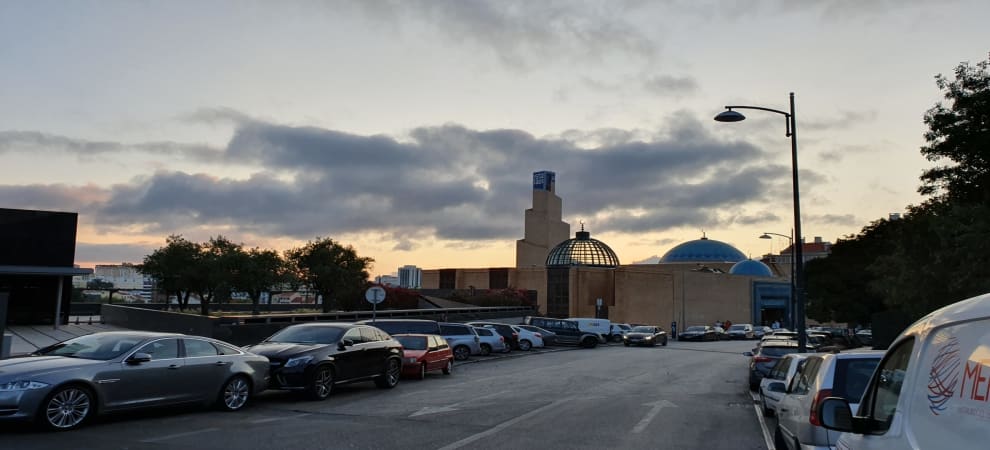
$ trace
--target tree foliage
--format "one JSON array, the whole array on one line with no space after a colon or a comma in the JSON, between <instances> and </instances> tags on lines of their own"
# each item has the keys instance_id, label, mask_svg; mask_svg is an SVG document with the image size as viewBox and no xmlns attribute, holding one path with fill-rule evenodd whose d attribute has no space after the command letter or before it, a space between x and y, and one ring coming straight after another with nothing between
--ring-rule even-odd
<instances>
[{"instance_id":1,"label":"tree foliage","mask_svg":"<svg viewBox=\"0 0 990 450\"><path fill-rule=\"evenodd\" d=\"M188 307L189 296L194 288L195 280L202 246L186 239L179 235L170 235L166 240L166 245L154 251L145 257L139 269L142 273L152 276L157 282L158 288L168 296L175 295L179 304L180 310Z\"/></svg>"},{"instance_id":2,"label":"tree foliage","mask_svg":"<svg viewBox=\"0 0 990 450\"><path fill-rule=\"evenodd\" d=\"M297 272L299 277L311 286L323 299L323 312L329 312L335 309L353 310L358 308L363 298L362 294L368 283L369 271L373 258L359 257L353 247L341 245L329 238L318 238L302 247L292 249L286 252L286 258Z\"/></svg>"}]
</instances>

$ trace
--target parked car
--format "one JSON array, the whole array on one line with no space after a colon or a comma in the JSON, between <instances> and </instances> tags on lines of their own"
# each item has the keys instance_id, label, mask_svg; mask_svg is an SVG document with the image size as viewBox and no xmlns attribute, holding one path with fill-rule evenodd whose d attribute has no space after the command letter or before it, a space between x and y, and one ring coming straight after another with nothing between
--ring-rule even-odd
<instances>
[{"instance_id":1,"label":"parked car","mask_svg":"<svg viewBox=\"0 0 990 450\"><path fill-rule=\"evenodd\" d=\"M844 399L852 405L857 405L883 355L882 351L859 351L810 355L789 384L785 393L777 405L777 424L774 434L774 444L777 449L798 450L809 448L834 448L840 433L823 427L819 413L818 404L826 398L833 397Z\"/></svg>"},{"instance_id":2,"label":"parked car","mask_svg":"<svg viewBox=\"0 0 990 450\"><path fill-rule=\"evenodd\" d=\"M523 319L525 324L537 326L554 332L556 341L562 344L577 345L586 348L593 348L602 343L605 343L605 339L600 335L596 333L586 332L581 330L576 321L569 319L562 319L528 316Z\"/></svg>"},{"instance_id":3,"label":"parked car","mask_svg":"<svg viewBox=\"0 0 990 450\"><path fill-rule=\"evenodd\" d=\"M611 323L610 332L610 339L614 342L618 343L623 341L623 336L631 330L632 326L628 324L618 323Z\"/></svg>"},{"instance_id":4,"label":"parked car","mask_svg":"<svg viewBox=\"0 0 990 450\"><path fill-rule=\"evenodd\" d=\"M987 344L990 340L990 294L985 294L940 308L915 322L894 339L874 372L864 393L858 411L850 406L856 402L838 398L827 398L818 405L821 422L827 428L841 433L836 447L855 449L894 450L905 449L978 449L987 447L987 375Z\"/></svg>"},{"instance_id":5,"label":"parked car","mask_svg":"<svg viewBox=\"0 0 990 450\"><path fill-rule=\"evenodd\" d=\"M515 325L520 328L535 332L540 334L542 338L545 345L550 346L555 345L556 341L556 333L537 326L521 324L522 325Z\"/></svg>"},{"instance_id":6,"label":"parked car","mask_svg":"<svg viewBox=\"0 0 990 450\"><path fill-rule=\"evenodd\" d=\"M329 397L335 385L349 382L374 381L379 388L392 388L396 386L401 375L403 351L402 345L381 329L361 324L321 322L290 325L258 344L245 348L249 351L269 357L271 368L270 388L305 392L313 400L324 400Z\"/></svg>"},{"instance_id":7,"label":"parked car","mask_svg":"<svg viewBox=\"0 0 990 450\"><path fill-rule=\"evenodd\" d=\"M856 332L855 335L863 345L868 346L872 346L872 329L864 329Z\"/></svg>"},{"instance_id":8,"label":"parked car","mask_svg":"<svg viewBox=\"0 0 990 450\"><path fill-rule=\"evenodd\" d=\"M505 352L509 351L509 347L506 345L504 337L499 334L496 330L490 328L480 327L475 327L475 330L480 340L481 356L487 356L493 352Z\"/></svg>"},{"instance_id":9,"label":"parked car","mask_svg":"<svg viewBox=\"0 0 990 450\"><path fill-rule=\"evenodd\" d=\"M677 336L680 341L714 341L719 339L713 326L690 326Z\"/></svg>"},{"instance_id":10,"label":"parked car","mask_svg":"<svg viewBox=\"0 0 990 450\"><path fill-rule=\"evenodd\" d=\"M716 340L729 340L730 338L727 332L724 328L716 326L712 328L715 330Z\"/></svg>"},{"instance_id":11,"label":"parked car","mask_svg":"<svg viewBox=\"0 0 990 450\"><path fill-rule=\"evenodd\" d=\"M763 415L767 417L775 415L776 406L785 393L787 387L797 370L804 362L808 354L796 353L791 353L779 358L766 376L762 378L759 388L760 402Z\"/></svg>"},{"instance_id":12,"label":"parked car","mask_svg":"<svg viewBox=\"0 0 990 450\"><path fill-rule=\"evenodd\" d=\"M391 336L403 346L403 362L402 371L403 375L413 376L419 379L425 379L427 372L440 370L443 374L448 375L452 373L454 358L453 352L449 344L442 336L417 334L400 334Z\"/></svg>"},{"instance_id":13,"label":"parked car","mask_svg":"<svg viewBox=\"0 0 990 450\"><path fill-rule=\"evenodd\" d=\"M488 322L469 322L466 324L476 327L484 327L493 329L503 337L507 346L508 346L510 350L516 350L520 349L519 344L519 337L517 332L512 329L511 325L502 323Z\"/></svg>"},{"instance_id":14,"label":"parked car","mask_svg":"<svg viewBox=\"0 0 990 450\"><path fill-rule=\"evenodd\" d=\"M356 324L369 325L380 329L391 335L398 334L428 334L439 335L442 333L438 322L433 320L411 319L380 319L376 320L364 320L356 322Z\"/></svg>"},{"instance_id":15,"label":"parked car","mask_svg":"<svg viewBox=\"0 0 990 450\"><path fill-rule=\"evenodd\" d=\"M138 408L180 404L215 404L222 410L234 411L243 408L253 396L266 388L268 382L269 364L265 357L246 352L232 345L208 338L178 334L129 331L125 332L99 332L74 338L40 349L26 357L0 360L0 421L34 421L51 430L67 430L79 427L95 415Z\"/></svg>"},{"instance_id":16,"label":"parked car","mask_svg":"<svg viewBox=\"0 0 990 450\"><path fill-rule=\"evenodd\" d=\"M545 346L543 339L541 334L512 325L512 328L518 335L520 351L528 351L534 348L541 348Z\"/></svg>"},{"instance_id":17,"label":"parked car","mask_svg":"<svg viewBox=\"0 0 990 450\"><path fill-rule=\"evenodd\" d=\"M654 326L636 326L623 336L623 342L625 346L638 345L656 346L659 342L662 346L667 346L668 337L666 332L658 327Z\"/></svg>"},{"instance_id":18,"label":"parked car","mask_svg":"<svg viewBox=\"0 0 990 450\"><path fill-rule=\"evenodd\" d=\"M755 339L755 333L753 325L749 324L732 324L727 331L727 332L730 339L747 339L745 340Z\"/></svg>"},{"instance_id":19,"label":"parked car","mask_svg":"<svg viewBox=\"0 0 990 450\"><path fill-rule=\"evenodd\" d=\"M601 336L606 342L609 339L611 331L611 323L608 319L590 318L571 318L567 320L571 320L577 323L580 331L594 333Z\"/></svg>"},{"instance_id":20,"label":"parked car","mask_svg":"<svg viewBox=\"0 0 990 450\"><path fill-rule=\"evenodd\" d=\"M768 340L763 342L752 352L745 352L744 355L751 357L749 369L749 385L751 390L756 391L759 387L762 378L766 376L775 364L778 359L787 354L796 353L798 349L798 343L793 340Z\"/></svg>"},{"instance_id":21,"label":"parked car","mask_svg":"<svg viewBox=\"0 0 990 450\"><path fill-rule=\"evenodd\" d=\"M452 349L455 359L460 361L468 359L470 355L479 355L483 352L480 347L480 339L472 326L463 324L441 322L439 325L441 330L440 335L444 337Z\"/></svg>"},{"instance_id":22,"label":"parked car","mask_svg":"<svg viewBox=\"0 0 990 450\"><path fill-rule=\"evenodd\" d=\"M767 335L771 335L773 331L772 327L766 326L758 326L754 328L754 339L760 339Z\"/></svg>"}]
</instances>

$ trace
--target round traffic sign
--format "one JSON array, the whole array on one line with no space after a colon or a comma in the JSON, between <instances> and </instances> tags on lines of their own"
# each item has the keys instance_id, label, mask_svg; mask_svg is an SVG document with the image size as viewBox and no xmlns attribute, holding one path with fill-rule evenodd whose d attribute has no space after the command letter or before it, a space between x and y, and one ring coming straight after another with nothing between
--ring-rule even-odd
<instances>
[{"instance_id":1,"label":"round traffic sign","mask_svg":"<svg viewBox=\"0 0 990 450\"><path fill-rule=\"evenodd\" d=\"M382 287L378 286L371 286L366 292L365 297L368 302L374 304L378 304L382 303L385 299L386 295L386 291Z\"/></svg>"}]
</instances>

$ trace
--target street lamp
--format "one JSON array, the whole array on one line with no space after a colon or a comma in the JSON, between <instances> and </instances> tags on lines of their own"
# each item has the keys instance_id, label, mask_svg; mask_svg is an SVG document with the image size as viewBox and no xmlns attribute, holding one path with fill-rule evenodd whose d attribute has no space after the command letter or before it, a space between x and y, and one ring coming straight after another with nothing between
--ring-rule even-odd
<instances>
[{"instance_id":1,"label":"street lamp","mask_svg":"<svg viewBox=\"0 0 990 450\"><path fill-rule=\"evenodd\" d=\"M791 272L790 282L791 292L791 308L792 314L796 315L794 312L796 308L795 301L795 276L793 254L794 250L793 243L793 229L790 236L771 232L765 232L758 238L763 239L772 239L772 235L779 236L787 239L791 247L792 259L790 266ZM792 321L792 326L796 327Z\"/></svg>"},{"instance_id":2,"label":"street lamp","mask_svg":"<svg viewBox=\"0 0 990 450\"><path fill-rule=\"evenodd\" d=\"M789 112L768 108L753 106L742 106L738 105L726 106L726 110L715 116L714 120L721 122L737 122L745 120L745 116L733 109L749 109L765 111L780 114L785 116L786 136L791 138L792 162L792 177L794 228L795 236L792 241L795 279L794 278L795 292L794 300L796 304L795 312L798 337L798 351L802 353L806 352L807 336L805 322L805 310L803 290L803 241L801 233L797 147L794 93L789 94L790 106Z\"/></svg>"}]
</instances>

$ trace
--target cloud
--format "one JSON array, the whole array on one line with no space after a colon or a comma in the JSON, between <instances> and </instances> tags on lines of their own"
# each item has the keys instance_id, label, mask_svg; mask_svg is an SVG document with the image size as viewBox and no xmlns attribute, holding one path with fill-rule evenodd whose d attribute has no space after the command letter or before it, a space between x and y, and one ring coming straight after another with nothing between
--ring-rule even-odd
<instances>
[{"instance_id":1,"label":"cloud","mask_svg":"<svg viewBox=\"0 0 990 450\"><path fill-rule=\"evenodd\" d=\"M765 203L790 192L788 169L768 162L768 154L748 143L716 140L697 119L682 110L664 122L668 127L651 133L610 129L540 137L515 129L476 130L455 124L414 128L401 140L385 135L361 135L314 127L294 127L253 119L239 121L226 147L208 150L211 162L198 174L169 169L141 175L123 183L103 187L50 185L0 186L0 202L13 206L76 210L102 230L163 235L224 234L238 241L240 233L271 238L305 239L375 231L401 251L414 248L412 236L462 242L515 239L522 235L520 215L530 205L530 173L540 170L557 171L557 192L565 200L567 217L593 218L598 231L643 232L772 220L771 214L747 212L743 206L751 202ZM823 176L804 169L801 182L806 188L825 181ZM159 148L152 144L130 145L133 151L155 153ZM225 172L234 165L251 170L248 175ZM221 117L244 117L235 111L218 110ZM196 156L198 146L175 145ZM193 116L213 118L212 110L201 110ZM112 149L124 144L108 142L99 145Z\"/></svg>"},{"instance_id":2,"label":"cloud","mask_svg":"<svg viewBox=\"0 0 990 450\"><path fill-rule=\"evenodd\" d=\"M164 245L164 241L161 245L141 244L102 244L80 242L76 244L76 260L79 261L112 263L119 262L141 262L145 256L150 254L156 249Z\"/></svg>"},{"instance_id":3,"label":"cloud","mask_svg":"<svg viewBox=\"0 0 990 450\"><path fill-rule=\"evenodd\" d=\"M802 219L806 222L823 225L853 226L864 223L852 214L846 214L842 215L836 214L826 214L824 215L818 215L806 216Z\"/></svg>"},{"instance_id":4,"label":"cloud","mask_svg":"<svg viewBox=\"0 0 990 450\"><path fill-rule=\"evenodd\" d=\"M844 129L875 122L878 116L877 111L864 111L860 112L848 111L840 112L838 116L826 119L818 119L808 120L803 118L799 120L798 125L799 129L808 129L818 131L836 129Z\"/></svg>"},{"instance_id":5,"label":"cloud","mask_svg":"<svg viewBox=\"0 0 990 450\"><path fill-rule=\"evenodd\" d=\"M412 17L427 21L451 41L490 49L501 63L514 68L526 68L537 63L542 64L550 60L600 61L616 54L634 55L639 61L651 61L659 52L658 46L628 18L639 6L640 2L609 2L605 4L571 1L544 1L536 2L521 0L486 1L482 0L404 0L387 2L365 2L364 9L371 16L398 24L402 17Z\"/></svg>"},{"instance_id":6,"label":"cloud","mask_svg":"<svg viewBox=\"0 0 990 450\"><path fill-rule=\"evenodd\" d=\"M643 87L646 91L659 96L678 97L682 97L693 94L698 90L698 85L696 80L691 77L676 77L668 75L660 75L651 77L643 81Z\"/></svg>"},{"instance_id":7,"label":"cloud","mask_svg":"<svg viewBox=\"0 0 990 450\"><path fill-rule=\"evenodd\" d=\"M176 156L206 162L216 161L221 150L202 144L190 144L167 141L138 143L127 143L108 141L93 141L73 138L35 131L0 131L0 154L7 153L64 153L76 155L80 159L91 159L95 157L110 158L114 155L131 152L139 152L163 156Z\"/></svg>"}]
</instances>

